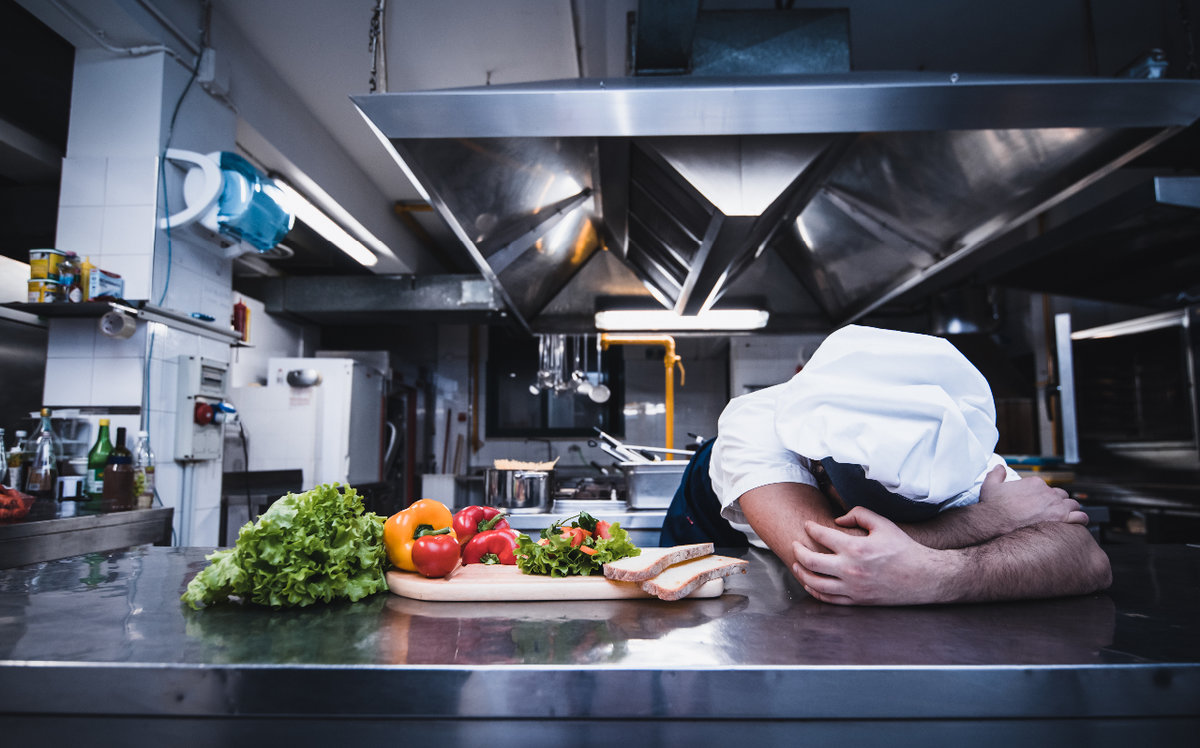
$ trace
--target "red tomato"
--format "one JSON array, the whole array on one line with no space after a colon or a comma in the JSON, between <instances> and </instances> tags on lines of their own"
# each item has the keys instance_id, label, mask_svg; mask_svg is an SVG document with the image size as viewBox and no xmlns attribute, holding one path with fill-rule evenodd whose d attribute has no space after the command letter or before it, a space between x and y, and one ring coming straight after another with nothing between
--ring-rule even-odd
<instances>
[{"instance_id":1,"label":"red tomato","mask_svg":"<svg viewBox=\"0 0 1200 748\"><path fill-rule=\"evenodd\" d=\"M596 537L603 539L610 539L611 535L610 531L611 523L603 520L597 520L595 533Z\"/></svg>"},{"instance_id":2,"label":"red tomato","mask_svg":"<svg viewBox=\"0 0 1200 748\"><path fill-rule=\"evenodd\" d=\"M562 536L570 539L572 547L578 547L582 545L586 538L590 537L591 533L580 527L572 527L570 528L563 528Z\"/></svg>"},{"instance_id":3,"label":"red tomato","mask_svg":"<svg viewBox=\"0 0 1200 748\"><path fill-rule=\"evenodd\" d=\"M440 578L446 576L458 566L460 559L460 547L456 538L452 533L438 535L424 535L415 540L412 550L412 559L417 571L427 578Z\"/></svg>"}]
</instances>

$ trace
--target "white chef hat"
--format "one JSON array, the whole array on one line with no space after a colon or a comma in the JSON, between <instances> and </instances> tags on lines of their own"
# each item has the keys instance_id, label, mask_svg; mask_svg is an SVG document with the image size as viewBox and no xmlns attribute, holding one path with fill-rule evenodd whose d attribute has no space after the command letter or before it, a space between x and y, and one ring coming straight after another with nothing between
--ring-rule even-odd
<instances>
[{"instance_id":1,"label":"white chef hat","mask_svg":"<svg viewBox=\"0 0 1200 748\"><path fill-rule=\"evenodd\" d=\"M986 380L974 366L946 340L931 336L849 325L828 336L805 366L785 385L779 399L775 425L780 441L791 451L815 461L828 457L840 463L863 466L867 478L882 484L888 491L915 501L954 506L978 500L979 487L990 466L1003 463L993 453L998 437L992 393Z\"/></svg>"}]
</instances>

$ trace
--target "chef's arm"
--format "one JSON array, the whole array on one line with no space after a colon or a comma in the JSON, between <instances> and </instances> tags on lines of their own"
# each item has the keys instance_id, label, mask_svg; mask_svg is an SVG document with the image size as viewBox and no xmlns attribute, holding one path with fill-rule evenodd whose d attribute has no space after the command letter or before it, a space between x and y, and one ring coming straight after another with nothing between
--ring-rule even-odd
<instances>
[{"instance_id":1,"label":"chef's arm","mask_svg":"<svg viewBox=\"0 0 1200 748\"><path fill-rule=\"evenodd\" d=\"M1071 498L1063 489L1049 486L1038 477L1027 477L1010 481L1005 481L1005 467L999 466L990 472L983 482L978 503L946 511L924 522L898 525L912 538L923 545L937 549L965 548L1011 533L1021 528L1047 522L1058 522L1086 525L1089 520L1077 501Z\"/></svg>"},{"instance_id":2,"label":"chef's arm","mask_svg":"<svg viewBox=\"0 0 1200 748\"><path fill-rule=\"evenodd\" d=\"M749 490L739 498L739 503L747 521L755 532L778 557L790 567L794 561L792 543L799 539L807 539L804 522L811 521L832 528L836 528L834 510L829 501L819 490L812 486L798 483L774 483Z\"/></svg>"},{"instance_id":3,"label":"chef's arm","mask_svg":"<svg viewBox=\"0 0 1200 748\"><path fill-rule=\"evenodd\" d=\"M749 490L738 501L750 526L816 598L843 604L909 604L1012 599L1080 594L1106 588L1112 582L1109 561L1083 524L1055 520L1031 524L984 542L959 549L938 550L914 540L899 526L860 507L837 519L829 502L817 489L800 483L776 483Z\"/></svg>"},{"instance_id":4,"label":"chef's arm","mask_svg":"<svg viewBox=\"0 0 1200 748\"><path fill-rule=\"evenodd\" d=\"M987 542L961 549L935 550L917 543L892 522L860 506L837 520L840 525L866 530L866 536L852 536L813 522L806 523L805 532L824 550L814 550L807 544L793 543L793 574L813 596L829 603L859 605L898 605L1005 600L1084 594L1106 588L1111 582L1110 562L1083 525L1065 522L1048 522L1030 525Z\"/></svg>"}]
</instances>

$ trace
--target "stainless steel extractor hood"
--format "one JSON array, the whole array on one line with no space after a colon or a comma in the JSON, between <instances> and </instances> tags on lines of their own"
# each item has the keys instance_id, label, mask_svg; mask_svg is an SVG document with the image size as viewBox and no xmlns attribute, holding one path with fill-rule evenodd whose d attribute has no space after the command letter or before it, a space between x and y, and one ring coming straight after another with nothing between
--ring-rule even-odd
<instances>
[{"instance_id":1,"label":"stainless steel extractor hood","mask_svg":"<svg viewBox=\"0 0 1200 748\"><path fill-rule=\"evenodd\" d=\"M664 305L687 315L714 306L745 268L770 249L796 274L790 292L811 295L827 324L851 321L914 292L949 267L961 273L983 247L1154 146L1200 117L1200 82L1182 80L1080 79L923 74L846 74L728 78L680 77L588 79L360 96L353 101L452 229L471 260L526 327L602 247L620 259ZM604 288L588 288L579 292L603 297Z\"/></svg>"}]
</instances>

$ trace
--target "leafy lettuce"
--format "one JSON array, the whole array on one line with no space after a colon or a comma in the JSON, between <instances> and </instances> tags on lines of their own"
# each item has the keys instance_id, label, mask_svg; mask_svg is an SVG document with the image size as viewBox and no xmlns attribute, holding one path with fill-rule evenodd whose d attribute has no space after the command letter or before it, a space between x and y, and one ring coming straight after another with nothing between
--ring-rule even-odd
<instances>
[{"instance_id":1,"label":"leafy lettuce","mask_svg":"<svg viewBox=\"0 0 1200 748\"><path fill-rule=\"evenodd\" d=\"M300 494L290 493L274 502L257 521L243 525L233 548L216 551L205 558L211 563L192 579L181 599L195 609L234 598L270 607L301 606L343 598L355 601L387 589L385 578L385 553L382 541L384 517L366 511L355 489L336 485L322 485Z\"/></svg>"},{"instance_id":2,"label":"leafy lettuce","mask_svg":"<svg viewBox=\"0 0 1200 748\"><path fill-rule=\"evenodd\" d=\"M523 573L562 577L576 575L586 576L602 573L603 564L621 558L640 555L641 551L631 540L628 532L614 522L609 528L610 538L589 537L584 543L595 552L590 555L573 546L571 538L563 535L564 523L558 522L540 532L541 540L535 542L528 535L520 534L515 552L518 567ZM582 511L568 527L581 527L592 533L596 532L597 519Z\"/></svg>"}]
</instances>

